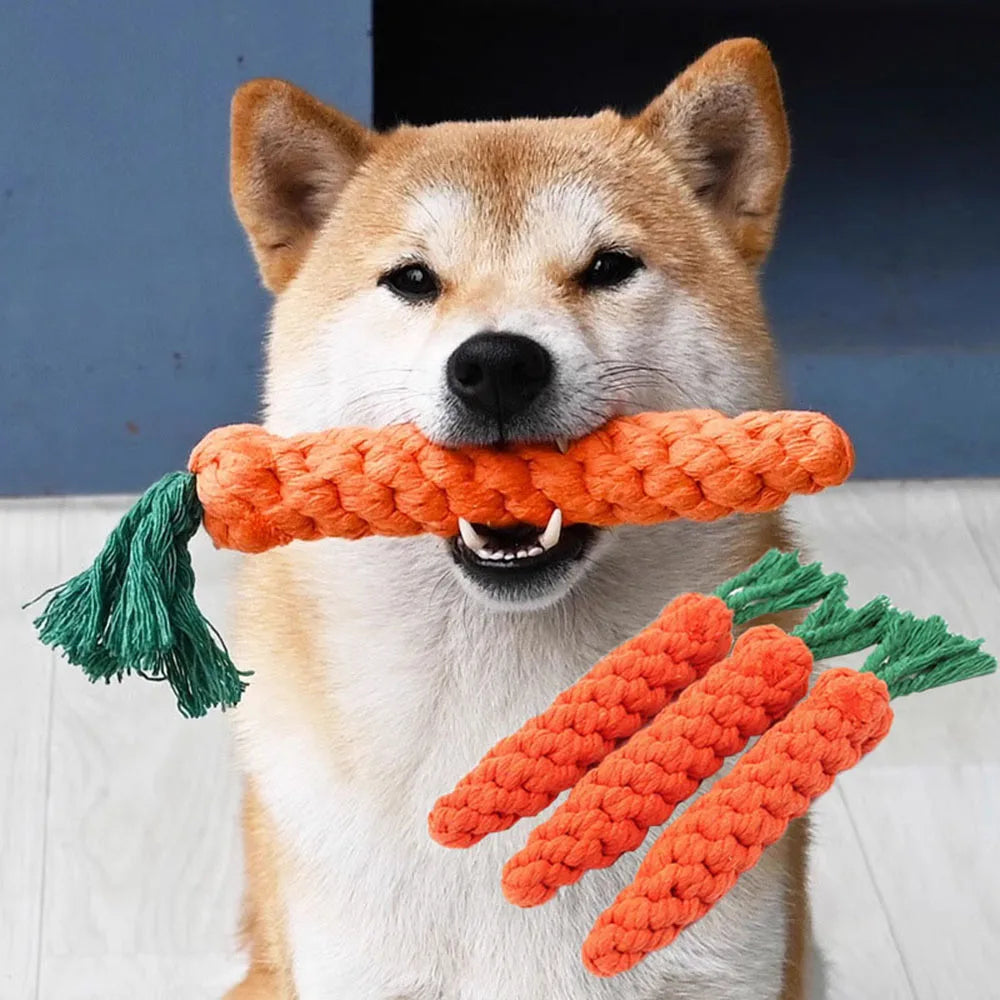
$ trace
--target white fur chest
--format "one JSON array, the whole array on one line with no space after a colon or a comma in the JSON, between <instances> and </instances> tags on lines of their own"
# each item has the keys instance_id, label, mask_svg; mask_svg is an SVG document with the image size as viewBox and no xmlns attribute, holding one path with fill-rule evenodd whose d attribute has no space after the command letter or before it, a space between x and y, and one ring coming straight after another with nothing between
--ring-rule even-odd
<instances>
[{"instance_id":1,"label":"white fur chest","mask_svg":"<svg viewBox=\"0 0 1000 1000\"><path fill-rule=\"evenodd\" d=\"M533 819L466 850L447 850L429 839L427 812L498 738L519 727L623 637L641 626L676 590L658 573L648 579L652 597L635 592L601 603L599 595L515 622L507 616L486 614L445 584L437 586L402 560L374 571L371 558L353 563L353 550L338 550L337 620L321 622L323 648L332 665L331 692L344 713L351 768L334 769L319 735L253 703L253 686L238 722L247 765L296 862L284 892L299 1000L684 1000L761 1000L777 994L785 942L782 867L766 859L714 912L670 947L627 974L608 981L593 977L583 969L579 948L598 913L633 875L640 853L605 871L594 872L543 907L524 911L507 903L499 889L502 864L523 844ZM310 577L323 558L312 542ZM423 538L410 545L411 556L435 541ZM344 597L343 580L350 577L352 597Z\"/></svg>"}]
</instances>

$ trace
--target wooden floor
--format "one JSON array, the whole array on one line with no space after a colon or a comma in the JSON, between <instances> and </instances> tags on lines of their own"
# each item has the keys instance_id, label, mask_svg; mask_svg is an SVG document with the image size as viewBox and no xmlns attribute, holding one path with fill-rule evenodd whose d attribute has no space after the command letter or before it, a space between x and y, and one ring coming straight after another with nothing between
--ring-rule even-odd
<instances>
[{"instance_id":1,"label":"wooden floor","mask_svg":"<svg viewBox=\"0 0 1000 1000\"><path fill-rule=\"evenodd\" d=\"M21 603L88 562L124 506L121 499L0 502L0 1000L216 1000L243 968L233 946L240 887L240 860L236 824L237 794L223 721L218 714L194 723L179 717L167 690L142 682L95 688L36 642ZM888 741L818 804L812 878L818 936L830 957L825 996L842 1000L999 1000L1000 984L1000 680L992 677L897 703L898 720ZM860 483L794 504L794 510L816 552L849 575L858 601L885 589L901 605L922 613L939 612L964 633L986 638L989 649L1000 650L1000 481L948 483ZM221 622L229 555L207 552L203 540L197 547L200 601Z\"/></svg>"}]
</instances>

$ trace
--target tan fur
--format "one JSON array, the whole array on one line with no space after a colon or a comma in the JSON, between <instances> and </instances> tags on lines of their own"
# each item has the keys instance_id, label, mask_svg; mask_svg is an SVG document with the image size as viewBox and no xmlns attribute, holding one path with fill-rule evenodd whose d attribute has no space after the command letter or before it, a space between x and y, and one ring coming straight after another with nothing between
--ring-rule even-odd
<instances>
[{"instance_id":1,"label":"tan fur","mask_svg":"<svg viewBox=\"0 0 1000 1000\"><path fill-rule=\"evenodd\" d=\"M233 98L231 117L231 192L236 211L249 236L266 286L277 295L289 283L308 251L316 226L328 213L336 195L372 143L373 135L353 119L319 102L295 86L276 80L256 80L243 85Z\"/></svg>"},{"instance_id":2,"label":"tan fur","mask_svg":"<svg viewBox=\"0 0 1000 1000\"><path fill-rule=\"evenodd\" d=\"M227 994L225 1000L296 1000L285 928L284 909L282 905L281 850L271 821L255 790L252 780L246 778L242 820L246 878L243 921L241 937L250 959L250 966L245 980Z\"/></svg>"},{"instance_id":3,"label":"tan fur","mask_svg":"<svg viewBox=\"0 0 1000 1000\"><path fill-rule=\"evenodd\" d=\"M810 947L812 928L808 895L807 868L809 840L809 817L804 817L791 825L784 839L787 849L788 881L788 936L783 989L780 1000L807 1000Z\"/></svg>"},{"instance_id":4,"label":"tan fur","mask_svg":"<svg viewBox=\"0 0 1000 1000\"><path fill-rule=\"evenodd\" d=\"M771 343L756 289L755 269L771 245L788 158L788 140L776 74L762 44L746 39L721 44L697 61L639 116L629 120L609 111L584 119L445 124L378 135L282 81L256 80L239 89L233 101L232 192L265 284L278 294L268 352L267 406L273 427L301 429L316 415L286 408L287 389L313 377L321 324L421 243L425 216L447 235L449 220L422 200L428 190L458 191L468 200L437 253L443 292L433 311L439 328L474 316L479 324L508 302L564 312L585 333L607 323L597 304L580 292L574 277L585 263L558 245L521 251L530 262L545 258L541 275L519 272L516 245L525 221L546 210L538 198L562 198L569 177L587 182L579 203L595 198L649 267L689 294L750 373L764 373L744 391L757 406L780 402ZM265 759L275 741L298 748L342 787L367 787L366 733L358 731L353 705L341 689L333 639L366 612L346 591L332 607L316 588L327 550L315 543L247 559L241 574L235 634L237 660L255 671L248 696L236 716L236 739L247 761ZM244 804L247 880L245 931L251 962L247 977L227 1000L295 1000L286 901L329 875L315 868L308 852L266 809L257 785L248 777ZM788 940L782 1000L801 1000L807 921L804 881L805 825L801 824L769 853L787 877ZM780 517L743 519L718 576L737 571L774 545L789 547ZM637 595L636 615L655 613L656 595ZM412 772L414 761L400 760L399 781ZM434 595L413 594L414 603L432 607Z\"/></svg>"},{"instance_id":5,"label":"tan fur","mask_svg":"<svg viewBox=\"0 0 1000 1000\"><path fill-rule=\"evenodd\" d=\"M674 154L693 188L713 204L742 255L753 265L760 263L772 245L785 173L789 164L789 141L778 77L766 49L754 39L738 39L713 48L689 68L638 117L638 123L650 135L662 134L673 144Z\"/></svg>"},{"instance_id":6,"label":"tan fur","mask_svg":"<svg viewBox=\"0 0 1000 1000\"><path fill-rule=\"evenodd\" d=\"M330 766L341 776L349 778L352 772L352 759L357 750L351 744L348 724L329 691L322 655L316 642L315 627L320 615L316 600L306 583L297 575L294 561L287 550L277 550L244 560L239 575L234 627L238 647L252 649L254 659L272 659L283 663L281 673L264 672L254 678L253 684L264 693L269 711L297 727L302 724L321 736Z\"/></svg>"}]
</instances>

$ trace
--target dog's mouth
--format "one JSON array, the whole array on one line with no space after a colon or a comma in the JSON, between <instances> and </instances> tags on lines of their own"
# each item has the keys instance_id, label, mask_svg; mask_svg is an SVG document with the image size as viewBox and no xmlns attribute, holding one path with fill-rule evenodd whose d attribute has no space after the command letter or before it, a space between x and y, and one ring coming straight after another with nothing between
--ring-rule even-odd
<instances>
[{"instance_id":1,"label":"dog's mouth","mask_svg":"<svg viewBox=\"0 0 1000 1000\"><path fill-rule=\"evenodd\" d=\"M523 523L501 530L459 519L460 532L449 541L452 556L467 579L485 591L488 596L501 603L520 603L541 599L555 590L569 576L574 564L581 561L595 540L598 530L584 523L563 527L561 511L556 508L544 529Z\"/></svg>"}]
</instances>

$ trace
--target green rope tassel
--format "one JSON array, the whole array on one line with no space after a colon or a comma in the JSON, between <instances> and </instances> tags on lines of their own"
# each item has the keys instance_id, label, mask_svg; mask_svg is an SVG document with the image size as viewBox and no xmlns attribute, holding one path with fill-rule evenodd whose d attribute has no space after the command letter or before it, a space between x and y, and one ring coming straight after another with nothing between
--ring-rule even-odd
<instances>
[{"instance_id":1,"label":"green rope tassel","mask_svg":"<svg viewBox=\"0 0 1000 1000\"><path fill-rule=\"evenodd\" d=\"M895 614L887 597L879 596L858 609L849 609L846 604L846 593L841 589L830 594L822 602L803 622L791 631L809 646L816 661L843 655L867 648L880 640L891 617Z\"/></svg>"},{"instance_id":2,"label":"green rope tassel","mask_svg":"<svg viewBox=\"0 0 1000 1000\"><path fill-rule=\"evenodd\" d=\"M980 650L983 639L973 640L949 632L946 622L938 616L920 620L909 613L895 612L880 643L869 656L861 670L873 673L885 682L893 698L930 689L992 673L997 669L996 659Z\"/></svg>"},{"instance_id":3,"label":"green rope tassel","mask_svg":"<svg viewBox=\"0 0 1000 1000\"><path fill-rule=\"evenodd\" d=\"M187 544L201 523L202 510L192 473L174 472L150 487L121 519L92 566L55 590L35 624L42 641L53 648L61 648L69 661L82 667L91 681L119 679L133 672L150 679L166 680L174 691L180 711L189 718L204 715L211 707L236 705L246 686L214 628L205 620L194 599L195 577Z\"/></svg>"},{"instance_id":4,"label":"green rope tassel","mask_svg":"<svg viewBox=\"0 0 1000 1000\"><path fill-rule=\"evenodd\" d=\"M724 582L712 592L724 601L734 611L734 623L741 625L761 616L807 607L832 595L843 594L847 579L842 574L825 574L820 563L801 564L798 552L786 553L772 548L748 569Z\"/></svg>"}]
</instances>

